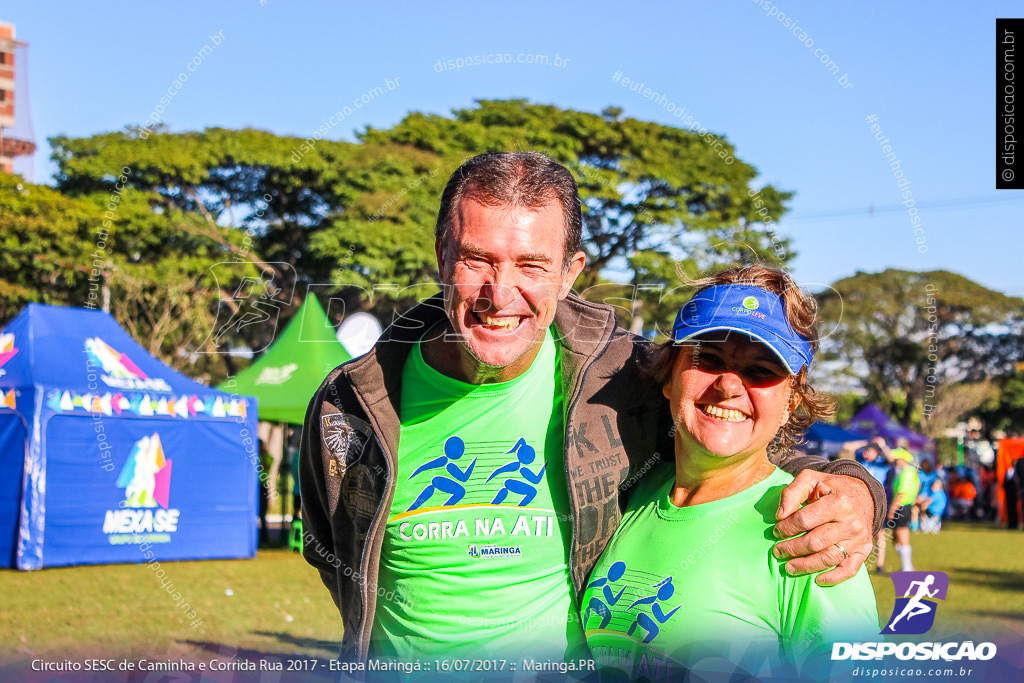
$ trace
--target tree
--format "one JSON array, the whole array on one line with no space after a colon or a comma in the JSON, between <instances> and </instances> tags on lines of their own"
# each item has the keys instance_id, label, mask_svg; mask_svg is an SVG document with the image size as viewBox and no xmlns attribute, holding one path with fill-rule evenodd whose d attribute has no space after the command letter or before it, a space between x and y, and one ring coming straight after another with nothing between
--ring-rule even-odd
<instances>
[{"instance_id":1,"label":"tree","mask_svg":"<svg viewBox=\"0 0 1024 683\"><path fill-rule=\"evenodd\" d=\"M960 275L946 271L914 272L890 269L880 273L860 273L838 281L819 296L823 359L843 361L845 373L858 379L869 400L895 416L903 425L911 426L934 410L937 388L957 382L980 382L1003 373L1024 355L1020 335L1024 313L1024 301L988 289Z\"/></svg>"},{"instance_id":2,"label":"tree","mask_svg":"<svg viewBox=\"0 0 1024 683\"><path fill-rule=\"evenodd\" d=\"M934 403L934 408L929 411L922 425L922 430L925 435L934 439L942 436L945 430L956 425L958 421L969 415L978 413L986 408L998 404L1000 392L995 380L984 380L975 382L954 382L937 387Z\"/></svg>"},{"instance_id":3,"label":"tree","mask_svg":"<svg viewBox=\"0 0 1024 683\"><path fill-rule=\"evenodd\" d=\"M629 271L628 285L635 291L646 286L645 295L633 300L657 309L663 290L675 288L675 263L692 273L752 259L783 266L793 255L788 243L769 227L782 216L791 194L767 185L755 191L756 168L736 158L731 144L723 137L621 117L621 110L610 108L599 115L514 100L502 101L480 100L474 108L456 110L453 118L413 113L389 130L368 129L360 138L365 143L399 143L436 153L453 169L464 156L485 152L530 149L545 151L572 171L579 185L584 209L584 239L589 261L577 287L586 292L600 283L602 271L617 264ZM660 252L657 265L645 253ZM630 312L639 316L641 306L631 303Z\"/></svg>"},{"instance_id":4,"label":"tree","mask_svg":"<svg viewBox=\"0 0 1024 683\"><path fill-rule=\"evenodd\" d=\"M1014 371L1001 376L995 382L998 392L998 400L990 401L975 413L984 420L990 432L1000 430L1012 435L1024 436L1024 369L1015 369Z\"/></svg>"},{"instance_id":5,"label":"tree","mask_svg":"<svg viewBox=\"0 0 1024 683\"><path fill-rule=\"evenodd\" d=\"M194 373L223 376L220 364L201 353L217 350L203 343L216 318L217 302L221 297L212 266L224 257L219 244L192 237L182 226L195 218L177 210L154 212L144 194L129 187L67 198L52 188L28 184L13 176L0 174L0 221L5 247L0 263L0 321L7 322L29 301L93 308L105 308L152 353L177 369L190 368ZM116 188L115 177L107 183Z\"/></svg>"},{"instance_id":6,"label":"tree","mask_svg":"<svg viewBox=\"0 0 1024 683\"><path fill-rule=\"evenodd\" d=\"M89 284L96 239L94 233L101 221L100 213L89 203L66 197L49 187L28 184L17 177L0 172L0 227L4 246L0 254L0 321L6 322L15 316L26 303L35 301L44 303L82 306L88 301Z\"/></svg>"},{"instance_id":7,"label":"tree","mask_svg":"<svg viewBox=\"0 0 1024 683\"><path fill-rule=\"evenodd\" d=\"M688 273L755 257L781 265L789 258L788 245L771 230L791 195L769 186L755 189L756 169L738 158L726 138L623 117L613 108L599 115L513 100L480 102L449 117L412 112L390 130L365 129L354 143L277 136L264 131L211 129L185 133L122 131L81 138L53 137L57 189L63 196L105 207L114 188L120 185L110 283L153 306L121 301L114 307L142 335L155 334L164 355L193 359L184 342L223 351L241 344L259 352L297 309L308 292L326 299L328 312L336 322L346 311L370 309L384 320L436 289L433 228L441 192L450 173L468 156L493 150L540 149L565 164L579 181L584 208L586 248L592 262L577 287L593 299L604 296L602 279L624 269L623 310L639 329L646 318L663 326L680 301L673 289L677 262ZM154 282L175 277L174 299L161 299Z\"/></svg>"},{"instance_id":8,"label":"tree","mask_svg":"<svg viewBox=\"0 0 1024 683\"><path fill-rule=\"evenodd\" d=\"M432 281L433 253L427 192L440 192L434 182L439 166L433 155L410 147L391 144L373 146L323 140L280 137L263 131L210 129L197 133L152 133L144 139L131 131L104 134L83 139L53 138L54 160L58 162L57 187L64 193L78 197L97 195L108 190L114 169L129 168L128 185L146 198L151 214L173 214L181 218L167 231L152 235L151 247L169 246L180 254L196 243L216 245L221 262L249 262L276 293L272 305L284 315L234 329L234 338L218 340L221 347L240 342L256 350L266 347L278 326L297 311L310 286L320 295L341 295L350 308L366 307L373 285L384 282L401 289L418 282ZM244 281L245 273L222 267L217 271L230 277L219 286L227 294L221 300L241 309L251 297L240 300L230 295ZM237 310L229 310L232 319L242 314ZM431 183L418 182L425 174Z\"/></svg>"}]
</instances>

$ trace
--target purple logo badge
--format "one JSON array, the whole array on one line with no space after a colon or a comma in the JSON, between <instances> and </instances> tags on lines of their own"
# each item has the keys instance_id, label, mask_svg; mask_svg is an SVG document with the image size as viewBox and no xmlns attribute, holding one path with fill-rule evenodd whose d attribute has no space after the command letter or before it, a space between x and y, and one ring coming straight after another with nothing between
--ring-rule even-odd
<instances>
[{"instance_id":1,"label":"purple logo badge","mask_svg":"<svg viewBox=\"0 0 1024 683\"><path fill-rule=\"evenodd\" d=\"M949 584L949 578L944 572L903 571L890 574L895 587L896 599L892 615L880 634L896 634L913 635L925 633L933 626L938 600L946 600Z\"/></svg>"}]
</instances>

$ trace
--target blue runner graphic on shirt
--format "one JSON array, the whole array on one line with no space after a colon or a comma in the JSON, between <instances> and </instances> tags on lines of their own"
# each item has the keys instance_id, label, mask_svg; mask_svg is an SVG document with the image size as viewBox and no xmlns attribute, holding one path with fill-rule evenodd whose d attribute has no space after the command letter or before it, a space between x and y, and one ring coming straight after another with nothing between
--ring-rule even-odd
<instances>
[{"instance_id":1,"label":"blue runner graphic on shirt","mask_svg":"<svg viewBox=\"0 0 1024 683\"><path fill-rule=\"evenodd\" d=\"M439 490L450 495L448 499L442 506L451 506L456 504L467 494L464 485L472 474L477 458L473 460L465 470L460 469L456 463L465 453L465 442L457 436L450 436L443 445L444 454L422 465L409 476L410 480L422 472L443 467L449 476L436 474L406 511L411 511L417 509L425 503Z\"/></svg>"},{"instance_id":2,"label":"blue runner graphic on shirt","mask_svg":"<svg viewBox=\"0 0 1024 683\"><path fill-rule=\"evenodd\" d=\"M520 438L507 453L516 453L517 459L503 465L494 470L486 481L489 482L497 476L505 473L516 472L529 482L529 484L514 478L506 478L502 488L494 497L492 504L497 505L502 503L510 493L524 496L518 504L519 507L525 507L536 497L537 493L536 485L542 480L546 465L545 463L535 475L528 467L536 458L536 450L526 442L524 438Z\"/></svg>"},{"instance_id":3,"label":"blue runner graphic on shirt","mask_svg":"<svg viewBox=\"0 0 1024 683\"><path fill-rule=\"evenodd\" d=\"M643 604L652 604L651 611L654 618L642 612L637 615L636 619L626 634L631 637L638 626L648 632L642 642L646 644L651 642L657 635L660 630L659 624L663 624L679 609L681 605L674 608L667 613L663 612L661 602L669 599L674 593L674 588L671 575L654 586L659 590L654 594L634 601L627 609Z\"/></svg>"},{"instance_id":4,"label":"blue runner graphic on shirt","mask_svg":"<svg viewBox=\"0 0 1024 683\"><path fill-rule=\"evenodd\" d=\"M621 587L618 592L613 594L611 584L621 579L627 567L623 561L616 561L609 568L606 576L593 581L587 586L587 590L601 588L604 600L596 596L591 597L583 617L584 624L592 611L602 619L597 629L605 629L612 618L612 612L610 608L616 604L626 590L626 586Z\"/></svg>"},{"instance_id":5,"label":"blue runner graphic on shirt","mask_svg":"<svg viewBox=\"0 0 1024 683\"><path fill-rule=\"evenodd\" d=\"M411 495L402 502L399 516L416 515L442 509L470 506L492 506L533 509L545 492L545 477L549 475L541 438L536 441L529 435L492 440L468 440L460 433L443 436L426 456L426 461L420 461L406 478L410 485Z\"/></svg>"},{"instance_id":6,"label":"blue runner graphic on shirt","mask_svg":"<svg viewBox=\"0 0 1024 683\"><path fill-rule=\"evenodd\" d=\"M666 604L676 592L672 576L662 577L647 572L627 569L626 563L620 560L609 566L606 576L595 579L586 588L589 599L583 617L584 626L587 633L597 630L615 631L646 644L651 643L658 635L660 628L682 607L681 603L666 612ZM596 618L600 618L597 624L587 624ZM618 590L613 589L613 584L618 584Z\"/></svg>"}]
</instances>

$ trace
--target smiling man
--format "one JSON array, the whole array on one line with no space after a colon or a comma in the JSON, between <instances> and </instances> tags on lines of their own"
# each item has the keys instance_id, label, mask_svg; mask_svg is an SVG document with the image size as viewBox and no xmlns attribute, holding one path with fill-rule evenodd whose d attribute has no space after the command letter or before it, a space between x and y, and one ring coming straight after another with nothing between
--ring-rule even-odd
<instances>
[{"instance_id":1,"label":"smiling man","mask_svg":"<svg viewBox=\"0 0 1024 683\"><path fill-rule=\"evenodd\" d=\"M477 198L462 196L449 226L443 226L435 246L441 281L446 285L445 308L450 322L462 343L436 337L423 348L428 364L454 378L472 384L510 381L524 373L537 357L554 317L558 302L565 299L585 263L585 253L576 250L579 237L567 247L562 207L552 202L536 208L487 204Z\"/></svg>"},{"instance_id":2,"label":"smiling man","mask_svg":"<svg viewBox=\"0 0 1024 683\"><path fill-rule=\"evenodd\" d=\"M659 389L638 378L649 345L617 326L611 307L587 302L569 293L586 260L581 248L582 211L575 181L565 168L538 152L484 154L467 161L451 177L442 196L435 233L441 293L415 307L388 328L371 352L332 371L311 402L303 435L300 467L303 484L304 557L319 571L343 618L343 659L445 657L561 659L581 651L584 636L577 615L578 597L597 559L618 524L627 493L655 462L673 453L673 422ZM809 467L786 489L779 512L779 537L811 532L776 546L798 574L835 567L823 580L836 583L854 574L870 549L872 517L879 526L884 500L876 483L858 465L786 456L777 463L792 474ZM810 496L819 500L799 508Z\"/></svg>"}]
</instances>

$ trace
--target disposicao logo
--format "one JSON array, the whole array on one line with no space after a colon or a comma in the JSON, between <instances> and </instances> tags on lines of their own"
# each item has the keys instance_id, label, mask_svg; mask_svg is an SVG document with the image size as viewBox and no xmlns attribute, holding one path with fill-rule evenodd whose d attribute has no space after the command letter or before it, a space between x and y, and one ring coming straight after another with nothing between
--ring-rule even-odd
<instances>
[{"instance_id":1,"label":"disposicao logo","mask_svg":"<svg viewBox=\"0 0 1024 683\"><path fill-rule=\"evenodd\" d=\"M150 378L125 354L119 352L97 337L85 339L85 350L91 362L100 365L103 373L100 378L109 386L124 389L146 389L156 391L172 391L171 387L162 379L156 378Z\"/></svg>"},{"instance_id":2,"label":"disposicao logo","mask_svg":"<svg viewBox=\"0 0 1024 683\"><path fill-rule=\"evenodd\" d=\"M939 599L945 601L949 586L949 578L944 572L902 571L890 574L894 584L897 598L890 618L880 633L886 635L917 635L925 633L933 627ZM831 660L880 660L888 656L894 656L900 660L932 661L991 660L997 653L996 645L990 642L975 643L971 641L954 642L861 642L855 643L839 642L833 643Z\"/></svg>"},{"instance_id":3,"label":"disposicao logo","mask_svg":"<svg viewBox=\"0 0 1024 683\"><path fill-rule=\"evenodd\" d=\"M892 615L881 634L924 634L933 626L938 604L936 600L946 600L949 584L949 577L943 572L902 571L889 574L894 584L897 596Z\"/></svg>"},{"instance_id":4,"label":"disposicao logo","mask_svg":"<svg viewBox=\"0 0 1024 683\"><path fill-rule=\"evenodd\" d=\"M115 485L125 489L125 498L119 510L107 510L102 530L110 537L111 544L138 542L167 542L171 537L158 535L176 531L180 510L169 508L169 501L172 461L166 457L158 432L136 441ZM138 534L148 534L145 538L137 537ZM163 509L152 510L158 506Z\"/></svg>"}]
</instances>

